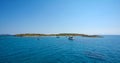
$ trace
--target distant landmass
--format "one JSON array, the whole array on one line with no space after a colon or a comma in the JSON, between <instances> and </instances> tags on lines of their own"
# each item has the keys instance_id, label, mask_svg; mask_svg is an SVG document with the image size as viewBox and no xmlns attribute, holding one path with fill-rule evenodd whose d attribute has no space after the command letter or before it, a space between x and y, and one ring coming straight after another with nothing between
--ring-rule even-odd
<instances>
[{"instance_id":1,"label":"distant landmass","mask_svg":"<svg viewBox=\"0 0 120 63\"><path fill-rule=\"evenodd\" d=\"M0 36L11 36L13 35L7 34L0 34Z\"/></svg>"},{"instance_id":2,"label":"distant landmass","mask_svg":"<svg viewBox=\"0 0 120 63\"><path fill-rule=\"evenodd\" d=\"M65 33L53 34L37 34L31 33L27 33L25 34L16 34L15 36L23 37L28 36L76 36L89 37L103 37L99 35L90 35L84 34L72 33Z\"/></svg>"}]
</instances>

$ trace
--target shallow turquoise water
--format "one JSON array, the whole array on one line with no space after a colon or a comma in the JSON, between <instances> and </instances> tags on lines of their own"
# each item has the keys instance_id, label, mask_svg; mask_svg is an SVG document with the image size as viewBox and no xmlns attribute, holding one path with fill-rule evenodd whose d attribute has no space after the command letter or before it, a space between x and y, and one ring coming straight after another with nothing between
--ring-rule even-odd
<instances>
[{"instance_id":1,"label":"shallow turquoise water","mask_svg":"<svg viewBox=\"0 0 120 63\"><path fill-rule=\"evenodd\" d=\"M54 37L23 37L5 36L0 36L0 63L120 63L120 35L106 35L108 36L104 36L104 38L91 38L79 37L75 37L74 36L75 40L68 40L67 37L62 37L58 38ZM39 38L39 40L36 39Z\"/></svg>"}]
</instances>

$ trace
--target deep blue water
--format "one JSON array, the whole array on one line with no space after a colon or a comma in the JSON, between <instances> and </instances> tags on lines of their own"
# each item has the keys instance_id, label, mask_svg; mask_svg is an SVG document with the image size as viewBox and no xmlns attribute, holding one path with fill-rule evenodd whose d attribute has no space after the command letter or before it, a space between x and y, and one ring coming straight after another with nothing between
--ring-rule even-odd
<instances>
[{"instance_id":1,"label":"deep blue water","mask_svg":"<svg viewBox=\"0 0 120 63\"><path fill-rule=\"evenodd\" d=\"M103 37L105 38L94 38L78 37L74 37L74 40L68 40L67 37L62 37L58 38L54 37L24 37L6 36L0 36L0 63L120 63L120 35L107 35ZM36 39L39 38L39 40Z\"/></svg>"}]
</instances>

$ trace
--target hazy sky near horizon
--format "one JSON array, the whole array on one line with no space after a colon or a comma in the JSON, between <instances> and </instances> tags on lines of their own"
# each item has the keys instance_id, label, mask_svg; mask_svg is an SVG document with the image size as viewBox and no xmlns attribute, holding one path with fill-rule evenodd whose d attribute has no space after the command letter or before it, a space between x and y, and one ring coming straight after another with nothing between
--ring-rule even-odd
<instances>
[{"instance_id":1,"label":"hazy sky near horizon","mask_svg":"<svg viewBox=\"0 0 120 63\"><path fill-rule=\"evenodd\" d=\"M120 34L120 0L0 0L0 34L8 34L27 33L77 33L94 34Z\"/></svg>"}]
</instances>

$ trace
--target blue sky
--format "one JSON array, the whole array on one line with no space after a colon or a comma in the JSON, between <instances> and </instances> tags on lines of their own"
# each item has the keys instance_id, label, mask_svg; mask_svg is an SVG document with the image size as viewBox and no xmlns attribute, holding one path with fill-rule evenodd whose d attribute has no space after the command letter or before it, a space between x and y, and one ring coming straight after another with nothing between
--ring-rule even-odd
<instances>
[{"instance_id":1,"label":"blue sky","mask_svg":"<svg viewBox=\"0 0 120 63\"><path fill-rule=\"evenodd\" d=\"M93 34L120 34L120 0L0 0L0 34L8 34L27 33L76 33Z\"/></svg>"}]
</instances>

